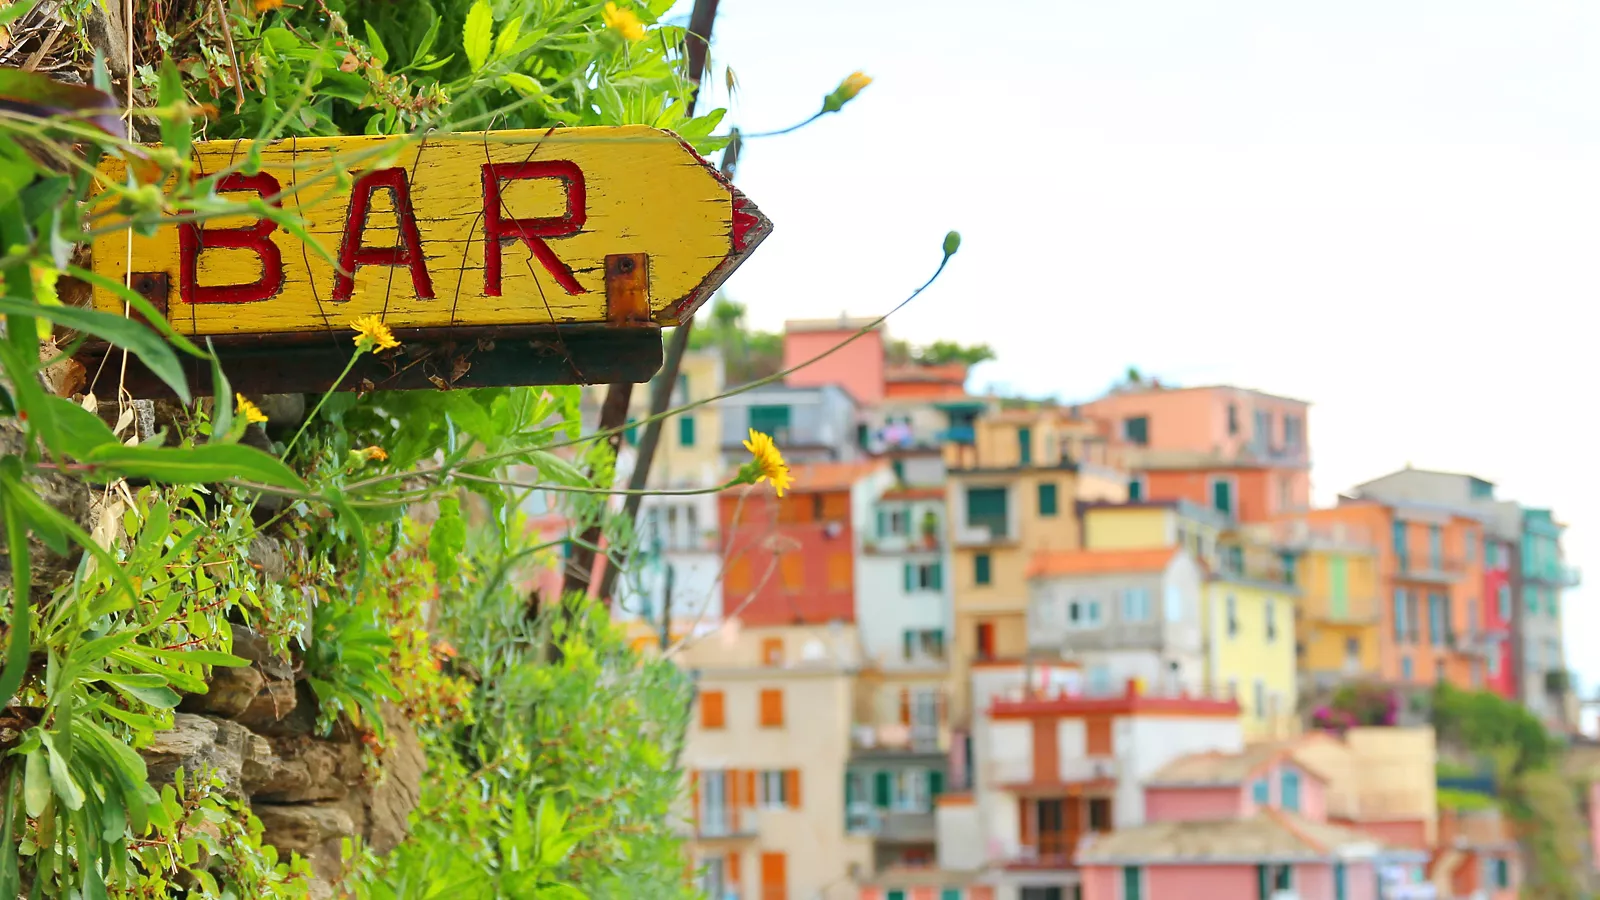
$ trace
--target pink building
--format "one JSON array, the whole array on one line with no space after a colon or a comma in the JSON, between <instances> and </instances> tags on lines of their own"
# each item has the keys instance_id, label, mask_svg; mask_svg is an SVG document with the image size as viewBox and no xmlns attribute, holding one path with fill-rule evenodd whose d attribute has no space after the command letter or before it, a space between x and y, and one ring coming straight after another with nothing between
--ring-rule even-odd
<instances>
[{"instance_id":1,"label":"pink building","mask_svg":"<svg viewBox=\"0 0 1600 900\"><path fill-rule=\"evenodd\" d=\"M1427 853L1387 848L1368 834L1326 821L1326 777L1293 758L1287 745L1262 745L1236 753L1207 752L1179 758L1152 775L1145 788L1145 824L1085 837L1078 848L1083 900L1188 900L1201 897L1315 900L1373 900L1379 896L1380 872L1399 873L1416 882Z\"/></svg>"},{"instance_id":2,"label":"pink building","mask_svg":"<svg viewBox=\"0 0 1600 900\"><path fill-rule=\"evenodd\" d=\"M788 375L784 382L797 387L841 386L860 406L874 405L883 401L885 394L886 368L884 332L879 327L863 335L830 355ZM850 319L842 316L836 320L797 320L784 323L783 366L786 370L802 364L838 346L872 323L871 319Z\"/></svg>"}]
</instances>

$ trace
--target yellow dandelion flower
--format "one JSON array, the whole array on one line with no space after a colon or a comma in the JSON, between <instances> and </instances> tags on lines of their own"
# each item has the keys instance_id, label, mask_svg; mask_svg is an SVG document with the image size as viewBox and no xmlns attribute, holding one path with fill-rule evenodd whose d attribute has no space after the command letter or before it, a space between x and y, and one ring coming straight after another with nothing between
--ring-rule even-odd
<instances>
[{"instance_id":1,"label":"yellow dandelion flower","mask_svg":"<svg viewBox=\"0 0 1600 900\"><path fill-rule=\"evenodd\" d=\"M630 10L620 8L613 2L607 2L602 12L602 17L606 26L615 31L627 41L634 42L641 40L646 36L645 27L636 14Z\"/></svg>"},{"instance_id":2,"label":"yellow dandelion flower","mask_svg":"<svg viewBox=\"0 0 1600 900\"><path fill-rule=\"evenodd\" d=\"M386 324L376 315L366 315L358 318L351 323L351 327L357 332L355 339L358 350L385 350L397 347L400 343Z\"/></svg>"},{"instance_id":3,"label":"yellow dandelion flower","mask_svg":"<svg viewBox=\"0 0 1600 900\"><path fill-rule=\"evenodd\" d=\"M742 444L752 455L751 467L755 475L754 482L770 481L778 497L782 497L792 484L792 477L788 467L771 437L753 429L749 429L749 439Z\"/></svg>"},{"instance_id":4,"label":"yellow dandelion flower","mask_svg":"<svg viewBox=\"0 0 1600 900\"><path fill-rule=\"evenodd\" d=\"M261 409L242 394L236 394L235 403L238 414L249 423L267 423L268 417Z\"/></svg>"},{"instance_id":5,"label":"yellow dandelion flower","mask_svg":"<svg viewBox=\"0 0 1600 900\"><path fill-rule=\"evenodd\" d=\"M388 455L383 448L376 446L370 446L361 451L362 455L368 460L373 461L387 461Z\"/></svg>"},{"instance_id":6,"label":"yellow dandelion flower","mask_svg":"<svg viewBox=\"0 0 1600 900\"><path fill-rule=\"evenodd\" d=\"M257 13L264 13L268 11L282 7L284 0L255 0L254 6Z\"/></svg>"}]
</instances>

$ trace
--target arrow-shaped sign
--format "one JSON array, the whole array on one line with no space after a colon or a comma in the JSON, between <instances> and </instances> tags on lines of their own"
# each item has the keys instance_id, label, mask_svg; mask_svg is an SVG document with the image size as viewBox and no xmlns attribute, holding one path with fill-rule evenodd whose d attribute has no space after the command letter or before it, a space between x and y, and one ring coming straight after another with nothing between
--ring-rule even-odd
<instances>
[{"instance_id":1,"label":"arrow-shaped sign","mask_svg":"<svg viewBox=\"0 0 1600 900\"><path fill-rule=\"evenodd\" d=\"M288 138L258 147L258 165L244 166L252 146L246 141L203 142L194 146L194 168L201 174L223 172L217 192L241 199L254 194L296 216L321 252L273 220L244 217L164 225L152 237L117 231L95 241L93 267L99 275L132 285L164 311L176 331L219 338L224 345L286 345L330 331L344 333L357 316L378 315L401 336L432 344L516 337L577 325L606 325L618 330L676 324L699 307L772 230L770 220L675 134L641 125L403 137ZM121 314L125 302L114 293L97 287L95 306ZM498 375L490 383L544 383L549 376L535 373L529 381ZM570 381L610 380L610 376L578 371ZM106 175L121 180L120 163L108 163Z\"/></svg>"}]
</instances>

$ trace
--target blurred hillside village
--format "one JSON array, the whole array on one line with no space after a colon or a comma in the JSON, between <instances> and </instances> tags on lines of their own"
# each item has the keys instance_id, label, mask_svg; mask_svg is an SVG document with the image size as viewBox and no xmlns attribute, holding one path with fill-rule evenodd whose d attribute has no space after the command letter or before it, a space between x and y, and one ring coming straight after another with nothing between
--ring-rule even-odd
<instances>
[{"instance_id":1,"label":"blurred hillside village","mask_svg":"<svg viewBox=\"0 0 1600 900\"><path fill-rule=\"evenodd\" d=\"M644 552L623 578L614 614L648 652L668 652L697 678L682 816L693 876L716 900L1175 900L1200 897L1323 900L1588 896L1597 863L1589 784L1600 754L1577 730L1580 709L1562 652L1562 593L1580 577L1564 558L1556 512L1522 505L1475 475L1405 467L1348 488L1330 508L1312 505L1310 402L1238 386L1168 386L1133 372L1104 395L1074 405L975 395L965 385L986 348L909 347L866 320L790 321L779 335L746 331L736 306L720 303L683 361L673 407L786 371L866 331L814 365L666 420L649 479L653 489L715 488L750 455L742 445L751 429L773 436L793 469L794 489L779 500L768 485L644 500L640 529ZM560 508L545 506L534 524L559 535ZM586 395L587 422L594 423L601 394ZM645 417L649 391L639 391L634 416Z\"/></svg>"}]
</instances>

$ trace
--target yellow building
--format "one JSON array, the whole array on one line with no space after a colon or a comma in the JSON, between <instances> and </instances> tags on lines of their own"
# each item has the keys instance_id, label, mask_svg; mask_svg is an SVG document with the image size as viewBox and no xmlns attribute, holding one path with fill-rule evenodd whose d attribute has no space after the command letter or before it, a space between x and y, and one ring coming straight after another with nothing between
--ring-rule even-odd
<instances>
[{"instance_id":1,"label":"yellow building","mask_svg":"<svg viewBox=\"0 0 1600 900\"><path fill-rule=\"evenodd\" d=\"M1265 542L1229 529L1226 519L1210 509L1181 501L1086 505L1082 510L1085 548L1098 550L1182 547L1202 563L1209 575L1202 597L1203 638L1206 656L1206 692L1237 697L1241 706L1241 726L1246 740L1287 736L1298 732L1295 615L1296 589L1290 584L1291 570Z\"/></svg>"},{"instance_id":2,"label":"yellow building","mask_svg":"<svg viewBox=\"0 0 1600 900\"><path fill-rule=\"evenodd\" d=\"M1377 551L1366 533L1342 523L1314 523L1299 519L1276 523L1266 528L1271 542L1294 556L1296 581L1301 590L1297 615L1297 633L1303 650L1299 663L1302 679L1309 688L1328 688L1354 677L1377 676L1381 673L1379 630L1383 606L1380 595Z\"/></svg>"},{"instance_id":3,"label":"yellow building","mask_svg":"<svg viewBox=\"0 0 1600 900\"><path fill-rule=\"evenodd\" d=\"M947 494L952 535L952 578L955 641L952 662L951 721L966 722L971 712L968 702L971 664L1021 659L1027 650L1026 621L1029 597L1026 567L1036 552L1074 550L1081 546L1075 505L1079 501L1126 499L1126 475L1101 463L1072 457L1076 420L1060 408L1046 406L981 415L958 441L953 435L943 448L951 486Z\"/></svg>"}]
</instances>

